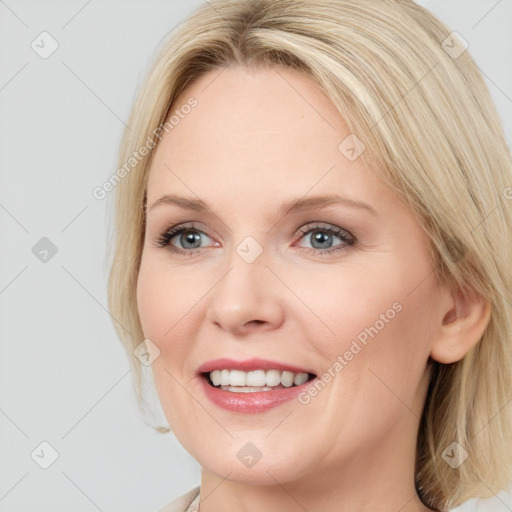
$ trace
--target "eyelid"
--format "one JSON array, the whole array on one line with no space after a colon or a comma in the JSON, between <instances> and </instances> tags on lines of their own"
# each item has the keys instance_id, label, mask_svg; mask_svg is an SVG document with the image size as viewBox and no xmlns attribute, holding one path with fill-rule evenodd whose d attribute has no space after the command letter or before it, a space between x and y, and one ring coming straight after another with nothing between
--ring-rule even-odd
<instances>
[{"instance_id":1,"label":"eyelid","mask_svg":"<svg viewBox=\"0 0 512 512\"><path fill-rule=\"evenodd\" d=\"M164 247L170 245L170 240L182 232L187 230L196 231L207 236L211 239L215 239L210 235L207 230L200 226L200 223L197 223L194 221L191 222L186 222L182 223L174 224L167 228L157 235L153 241L153 245L159 248ZM184 250L186 249L174 248L178 251L185 251L189 253L203 248L199 248Z\"/></svg>"},{"instance_id":2,"label":"eyelid","mask_svg":"<svg viewBox=\"0 0 512 512\"><path fill-rule=\"evenodd\" d=\"M299 237L312 231L316 230L324 230L333 233L337 236L344 238L342 235L347 235L346 238L353 239L355 240L355 237L347 229L334 225L336 224L327 223L319 221L313 221L306 224L297 230L297 234Z\"/></svg>"}]
</instances>

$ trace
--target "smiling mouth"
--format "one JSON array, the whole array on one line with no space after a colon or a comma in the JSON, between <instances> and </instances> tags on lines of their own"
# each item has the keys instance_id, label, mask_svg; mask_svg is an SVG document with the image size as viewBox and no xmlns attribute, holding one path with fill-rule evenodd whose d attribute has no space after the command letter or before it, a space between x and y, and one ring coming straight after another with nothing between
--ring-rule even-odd
<instances>
[{"instance_id":1,"label":"smiling mouth","mask_svg":"<svg viewBox=\"0 0 512 512\"><path fill-rule=\"evenodd\" d=\"M255 386L246 384L240 385L241 380L235 379L226 384L221 384L219 374L215 375L214 379L218 381L218 384L214 384L211 377L214 372L204 372L200 374L212 388L239 393L247 393L265 391L271 391L281 389L296 387L305 384L317 377L312 373L295 373L284 371L270 370L274 373L267 373L265 385ZM246 372L240 372L240 377L243 381L241 374ZM224 377L223 382L229 380Z\"/></svg>"}]
</instances>

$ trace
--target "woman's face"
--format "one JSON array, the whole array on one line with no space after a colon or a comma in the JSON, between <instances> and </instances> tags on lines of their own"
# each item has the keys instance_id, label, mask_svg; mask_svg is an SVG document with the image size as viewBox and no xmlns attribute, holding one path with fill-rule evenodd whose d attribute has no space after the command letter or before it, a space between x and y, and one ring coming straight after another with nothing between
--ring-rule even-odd
<instances>
[{"instance_id":1,"label":"woman's face","mask_svg":"<svg viewBox=\"0 0 512 512\"><path fill-rule=\"evenodd\" d=\"M239 67L209 72L182 93L172 110L179 110L172 129L159 143L151 166L147 190L147 226L139 276L137 300L144 334L161 350L151 366L163 410L176 437L206 470L227 479L268 485L296 481L311 482L322 474L322 482L350 467L352 471L381 467L393 458L413 473L417 428L428 382L427 359L446 302L434 277L425 234L396 194L364 168L347 126L331 102L309 78L296 71L279 68L244 69ZM258 358L266 361L239 367L256 373L228 373L236 390L213 389L201 372L209 361L225 358L233 361L212 363L215 370L237 369L236 363ZM265 391L241 393L238 384L271 382L287 368L316 375L316 379L289 388L289 372L282 377L287 385ZM322 204L312 199L325 196L348 199ZM171 201L170 195L188 199L189 206ZM173 227L189 228L186 233L166 234ZM194 97L196 107L179 109Z\"/></svg>"}]
</instances>

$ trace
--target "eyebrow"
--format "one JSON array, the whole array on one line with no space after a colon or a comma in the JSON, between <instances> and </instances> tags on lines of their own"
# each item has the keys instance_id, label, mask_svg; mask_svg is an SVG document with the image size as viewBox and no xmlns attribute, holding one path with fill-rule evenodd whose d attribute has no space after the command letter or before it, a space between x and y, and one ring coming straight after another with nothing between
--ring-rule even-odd
<instances>
[{"instance_id":1,"label":"eyebrow","mask_svg":"<svg viewBox=\"0 0 512 512\"><path fill-rule=\"evenodd\" d=\"M283 216L292 212L298 212L320 208L331 205L337 204L366 210L374 216L378 215L377 211L372 207L365 203L346 196L331 194L333 195L315 196L298 198L283 202L279 209L279 213ZM209 210L208 206L200 199L190 198L167 194L159 198L149 207L148 211L152 210L157 206L163 204L175 205L182 208L199 212Z\"/></svg>"}]
</instances>

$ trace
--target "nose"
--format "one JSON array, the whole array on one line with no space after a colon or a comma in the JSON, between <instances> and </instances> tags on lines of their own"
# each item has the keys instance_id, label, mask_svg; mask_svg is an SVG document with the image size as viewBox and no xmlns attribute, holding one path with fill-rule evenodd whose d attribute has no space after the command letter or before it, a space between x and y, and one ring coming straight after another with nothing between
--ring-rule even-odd
<instances>
[{"instance_id":1,"label":"nose","mask_svg":"<svg viewBox=\"0 0 512 512\"><path fill-rule=\"evenodd\" d=\"M230 267L208 295L209 299L206 315L207 320L212 323L218 328L236 335L247 334L254 331L263 332L278 328L282 323L284 318L282 296L284 292L282 284L268 268L262 256L252 263L248 263L235 253L230 262Z\"/></svg>"}]
</instances>

